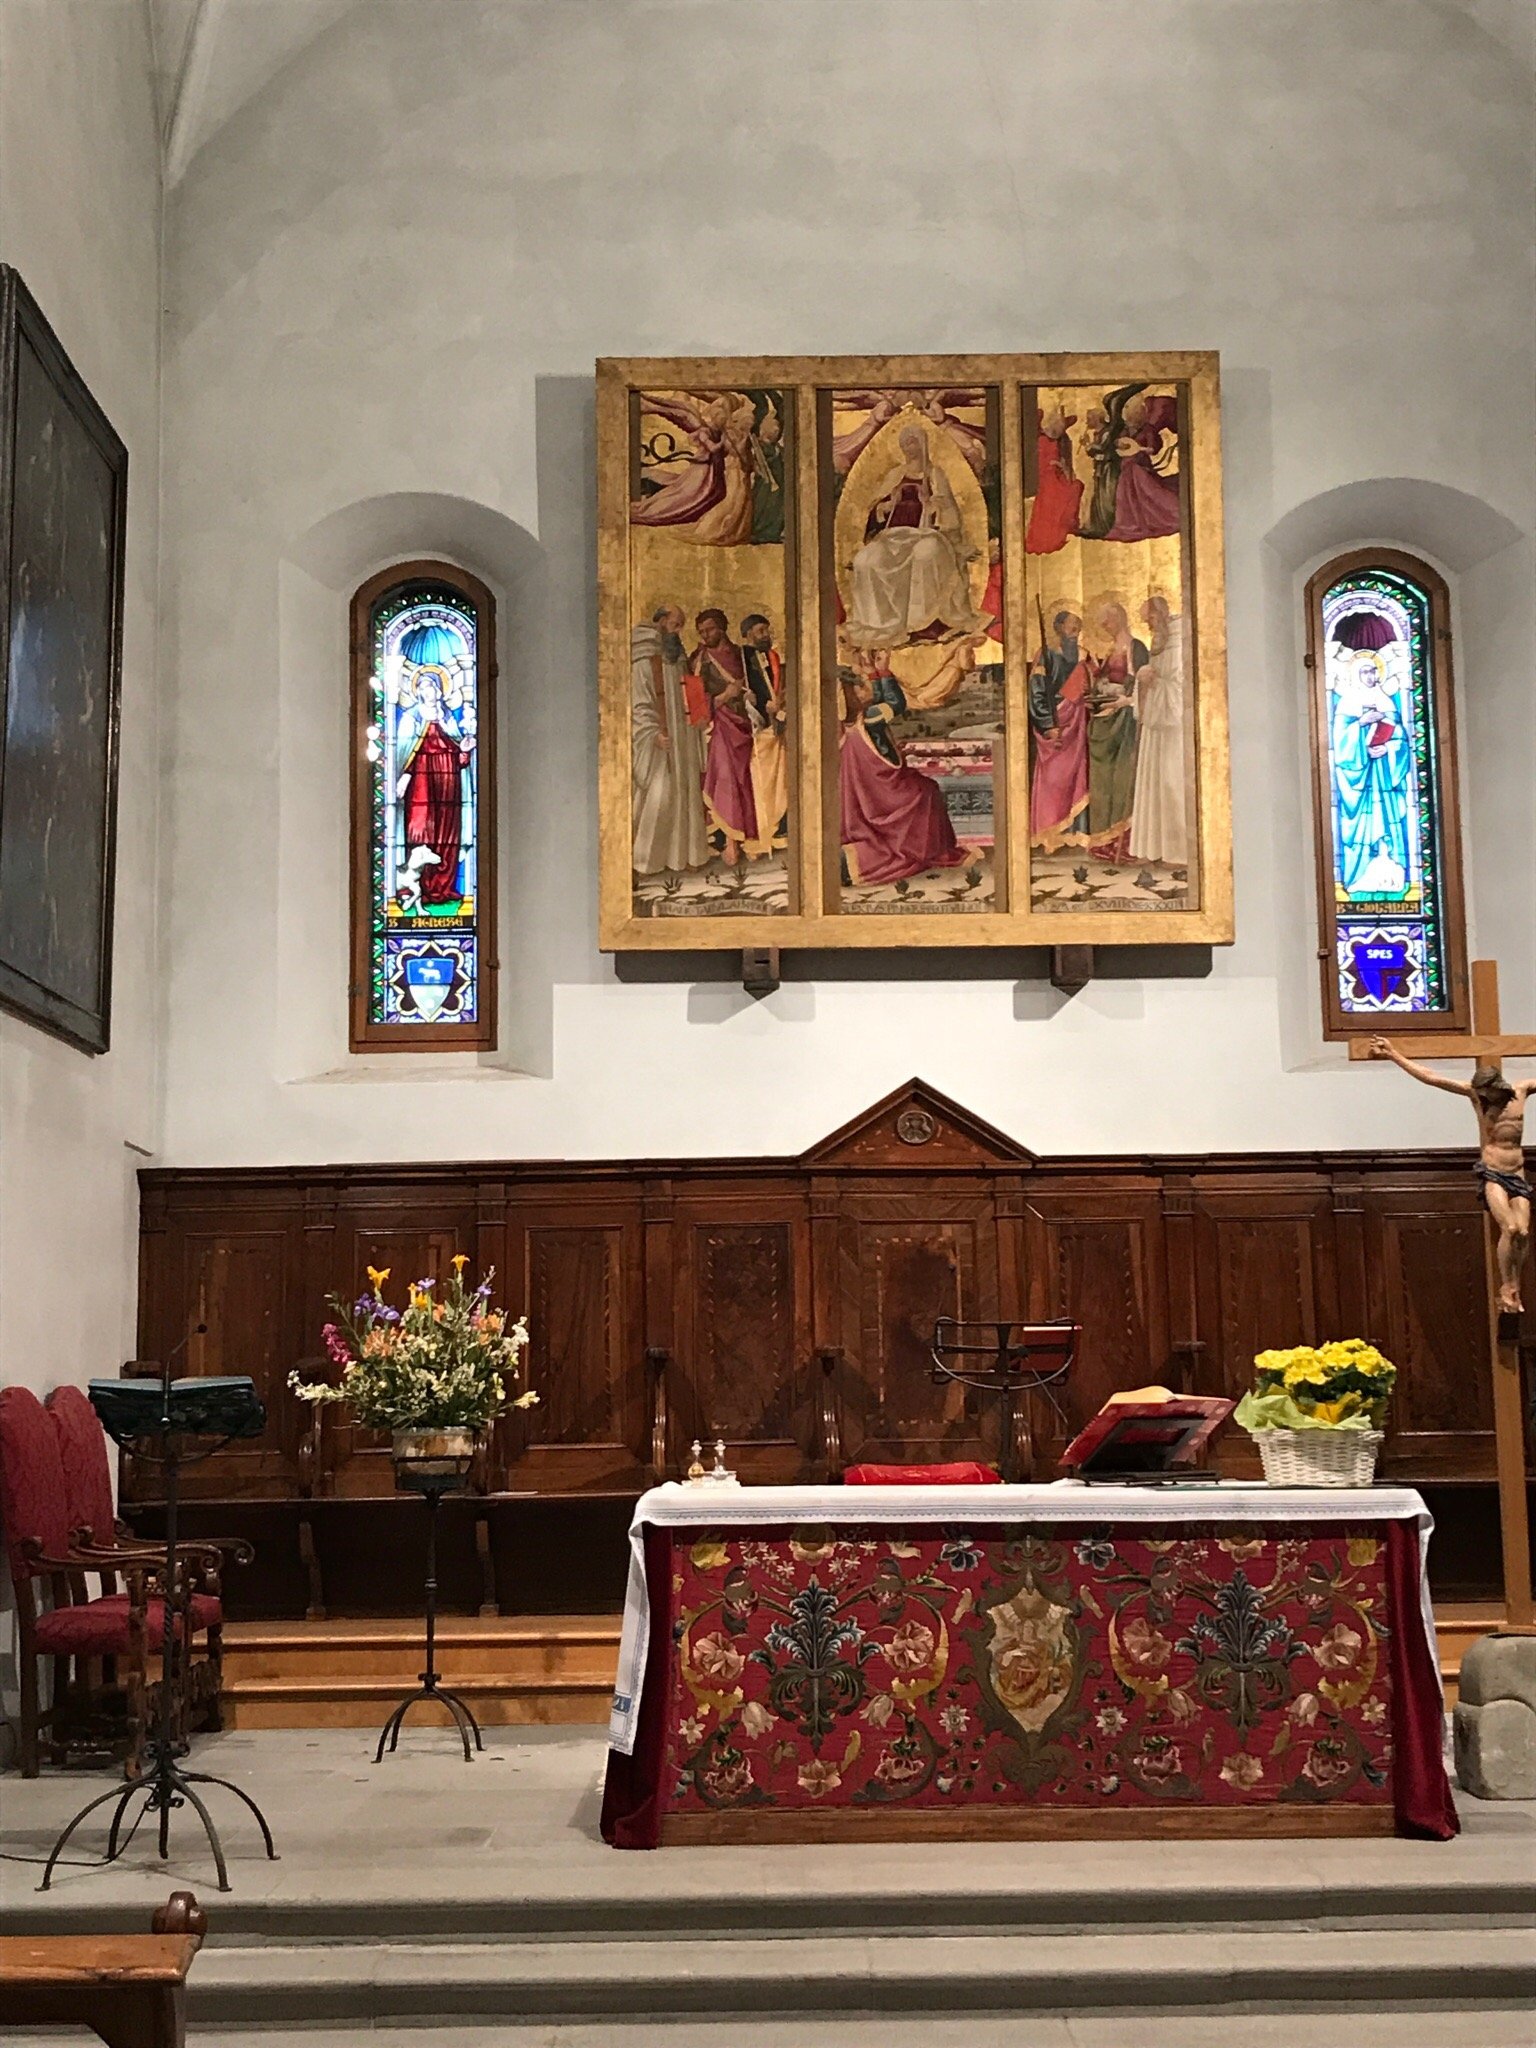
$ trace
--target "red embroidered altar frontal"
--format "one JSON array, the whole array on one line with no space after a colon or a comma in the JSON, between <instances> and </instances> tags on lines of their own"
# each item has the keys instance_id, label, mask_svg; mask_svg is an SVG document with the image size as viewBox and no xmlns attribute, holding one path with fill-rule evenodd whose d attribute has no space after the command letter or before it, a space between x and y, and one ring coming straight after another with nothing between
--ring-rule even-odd
<instances>
[{"instance_id":1,"label":"red embroidered altar frontal","mask_svg":"<svg viewBox=\"0 0 1536 2048\"><path fill-rule=\"evenodd\" d=\"M1414 1716L1415 1832L1455 1832L1440 1761L1438 1684L1416 1688L1393 1630L1425 1643L1417 1601L1417 1545L1408 1529L1337 1522L1275 1532L1181 1522L1108 1532L1101 1526L936 1528L851 1525L709 1532L657 1527L645 1531L653 1620L649 1758L612 1759L605 1832L620 1843L985 1833L1390 1832L1401 1801L1393 1750L1406 1714ZM614 1767L646 1778L628 1830L615 1794ZM1413 1544L1407 1570L1389 1569L1391 1541ZM1183 1826L1156 1816L1202 1816Z\"/></svg>"}]
</instances>

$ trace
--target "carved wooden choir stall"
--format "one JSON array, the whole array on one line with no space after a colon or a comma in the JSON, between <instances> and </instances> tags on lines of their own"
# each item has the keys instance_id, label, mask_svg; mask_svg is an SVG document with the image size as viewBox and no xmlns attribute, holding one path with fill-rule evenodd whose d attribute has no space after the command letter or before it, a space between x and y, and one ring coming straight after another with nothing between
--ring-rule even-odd
<instances>
[{"instance_id":1,"label":"carved wooden choir stall","mask_svg":"<svg viewBox=\"0 0 1536 2048\"><path fill-rule=\"evenodd\" d=\"M1382 1476L1427 1487L1436 1518L1437 1588L1481 1592L1496 1582L1497 1532L1482 1219L1459 1151L1046 1159L915 1080L797 1158L145 1171L143 1178L140 1354L156 1358L192 1331L185 1370L252 1372L273 1418L264 1439L232 1447L194 1475L207 1523L257 1538L258 1562L236 1593L252 1614L410 1611L420 1573L383 1440L301 1407L284 1386L295 1363L314 1354L327 1290L353 1291L369 1263L406 1278L442 1272L457 1249L498 1272L498 1295L531 1322L528 1374L541 1405L500 1421L470 1497L445 1504L445 1603L487 1611L613 1611L622 1595L623 1534L634 1497L659 1477L676 1476L693 1437L723 1435L743 1480L783 1484L836 1476L847 1462L997 1457L995 1404L934 1383L930 1348L936 1317L1076 1318L1084 1333L1059 1405L1032 1402L1024 1475L1049 1479L1065 1441L1118 1389L1156 1381L1192 1393L1240 1395L1258 1349L1348 1330L1368 1333L1401 1368ZM128 1464L124 1490L142 1526L153 1526L154 1477ZM1247 1437L1229 1429L1215 1451L1223 1471L1258 1472Z\"/></svg>"}]
</instances>

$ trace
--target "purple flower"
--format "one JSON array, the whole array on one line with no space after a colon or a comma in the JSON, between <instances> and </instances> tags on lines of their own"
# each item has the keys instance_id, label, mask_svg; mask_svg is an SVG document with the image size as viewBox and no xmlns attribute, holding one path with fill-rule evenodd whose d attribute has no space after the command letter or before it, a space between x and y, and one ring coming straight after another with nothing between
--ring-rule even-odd
<instances>
[{"instance_id":1,"label":"purple flower","mask_svg":"<svg viewBox=\"0 0 1536 2048\"><path fill-rule=\"evenodd\" d=\"M352 1305L355 1318L362 1319L376 1314L379 1305L374 1296L370 1294L364 1294Z\"/></svg>"},{"instance_id":2,"label":"purple flower","mask_svg":"<svg viewBox=\"0 0 1536 2048\"><path fill-rule=\"evenodd\" d=\"M433 1279L427 1278L411 1283L413 1290L422 1291L430 1291L436 1283Z\"/></svg>"},{"instance_id":3,"label":"purple flower","mask_svg":"<svg viewBox=\"0 0 1536 2048\"><path fill-rule=\"evenodd\" d=\"M373 1313L373 1321L377 1324L392 1326L399 1323L401 1319L401 1312L392 1306L386 1304L378 1303L372 1305Z\"/></svg>"}]
</instances>

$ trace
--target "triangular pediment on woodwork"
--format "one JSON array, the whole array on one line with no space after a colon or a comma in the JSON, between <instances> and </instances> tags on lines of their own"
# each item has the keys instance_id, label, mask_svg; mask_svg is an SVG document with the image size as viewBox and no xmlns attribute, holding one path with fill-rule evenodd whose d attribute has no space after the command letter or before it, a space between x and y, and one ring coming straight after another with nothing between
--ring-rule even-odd
<instances>
[{"instance_id":1,"label":"triangular pediment on woodwork","mask_svg":"<svg viewBox=\"0 0 1536 2048\"><path fill-rule=\"evenodd\" d=\"M804 1167L866 1167L889 1170L1034 1164L1035 1154L918 1078L913 1078L801 1155Z\"/></svg>"}]
</instances>

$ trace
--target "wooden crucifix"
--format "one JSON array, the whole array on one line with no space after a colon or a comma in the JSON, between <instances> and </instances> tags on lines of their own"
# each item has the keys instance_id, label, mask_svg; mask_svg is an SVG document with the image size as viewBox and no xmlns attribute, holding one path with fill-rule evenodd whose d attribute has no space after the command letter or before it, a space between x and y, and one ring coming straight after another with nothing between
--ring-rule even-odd
<instances>
[{"instance_id":1,"label":"wooden crucifix","mask_svg":"<svg viewBox=\"0 0 1536 2048\"><path fill-rule=\"evenodd\" d=\"M1485 1212L1490 1305L1489 1309L1506 1628L1528 1632L1536 1623L1531 1580L1525 1456L1525 1417L1519 1354L1522 1276L1530 1242L1532 1194L1523 1159L1523 1121L1527 1099L1536 1092L1536 1081L1509 1083L1502 1074L1506 1057L1536 1057L1536 1034L1501 1033L1496 961L1479 961L1472 964L1473 1028L1471 1034L1427 1034L1414 1038L1414 1052L1427 1059L1473 1059L1476 1064L1471 1082L1456 1081L1425 1068L1382 1037L1350 1040L1350 1058L1389 1058L1415 1078L1470 1099L1478 1120L1480 1146L1474 1167Z\"/></svg>"}]
</instances>

